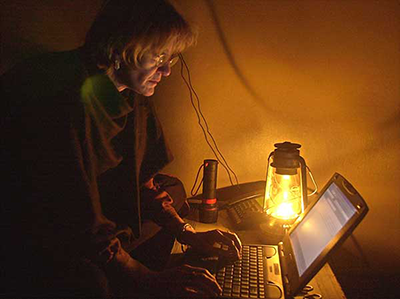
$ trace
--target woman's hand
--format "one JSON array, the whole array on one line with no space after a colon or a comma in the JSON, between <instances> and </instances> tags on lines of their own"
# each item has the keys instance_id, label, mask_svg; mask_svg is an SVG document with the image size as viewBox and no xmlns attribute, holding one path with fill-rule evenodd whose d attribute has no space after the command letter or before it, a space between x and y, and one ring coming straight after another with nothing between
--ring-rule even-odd
<instances>
[{"instance_id":1,"label":"woman's hand","mask_svg":"<svg viewBox=\"0 0 400 299\"><path fill-rule=\"evenodd\" d=\"M134 259L124 250L120 246L120 242L117 241L112 249L115 251L113 257L105 266L106 274L112 289L115 293L115 297L134 298L152 297L159 298L169 297L173 298L184 297L197 297L201 298L210 297L217 297L222 291L215 278L208 270L201 268L185 265L159 272L151 271Z\"/></svg>"},{"instance_id":2,"label":"woman's hand","mask_svg":"<svg viewBox=\"0 0 400 299\"><path fill-rule=\"evenodd\" d=\"M194 267L187 265L183 265L181 266L160 272L152 272L146 275L143 282L144 291L144 295L176 298L179 297L196 297L200 298L211 297L217 297L222 291L215 278L208 270L202 268Z\"/></svg>"},{"instance_id":3,"label":"woman's hand","mask_svg":"<svg viewBox=\"0 0 400 299\"><path fill-rule=\"evenodd\" d=\"M217 229L204 232L187 231L182 234L180 238L180 241L190 246L192 250L201 254L205 254L205 255L222 257L223 258L230 262L233 262L239 259L240 255L241 246L241 242L237 235L230 232L225 232Z\"/></svg>"}]
</instances>

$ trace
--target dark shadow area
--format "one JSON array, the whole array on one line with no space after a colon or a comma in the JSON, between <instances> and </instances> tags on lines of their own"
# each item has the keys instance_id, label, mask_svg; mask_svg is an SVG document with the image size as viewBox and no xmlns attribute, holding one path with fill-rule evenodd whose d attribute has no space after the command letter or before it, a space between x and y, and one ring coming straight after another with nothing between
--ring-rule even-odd
<instances>
[{"instance_id":1,"label":"dark shadow area","mask_svg":"<svg viewBox=\"0 0 400 299\"><path fill-rule=\"evenodd\" d=\"M373 269L367 264L362 256L358 255L342 246L334 253L329 261L329 263L347 298L348 299L394 299L400 298L400 273L391 274L387 273L379 272L379 270Z\"/></svg>"},{"instance_id":2,"label":"dark shadow area","mask_svg":"<svg viewBox=\"0 0 400 299\"><path fill-rule=\"evenodd\" d=\"M19 36L14 38L10 41L6 43L2 43L0 52L2 57L7 57L7 59L1 61L0 74L3 74L15 64L28 58L49 51L41 45L32 43L32 42L23 38Z\"/></svg>"}]
</instances>

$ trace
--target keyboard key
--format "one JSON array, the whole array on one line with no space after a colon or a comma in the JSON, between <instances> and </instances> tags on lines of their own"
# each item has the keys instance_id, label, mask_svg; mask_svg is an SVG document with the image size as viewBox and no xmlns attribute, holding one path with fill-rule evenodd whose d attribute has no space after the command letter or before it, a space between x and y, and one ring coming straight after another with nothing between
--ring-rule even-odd
<instances>
[{"instance_id":1,"label":"keyboard key","mask_svg":"<svg viewBox=\"0 0 400 299\"><path fill-rule=\"evenodd\" d=\"M258 292L256 291L258 291L257 288L258 287L250 287L250 294L255 295L257 295Z\"/></svg>"},{"instance_id":2,"label":"keyboard key","mask_svg":"<svg viewBox=\"0 0 400 299\"><path fill-rule=\"evenodd\" d=\"M216 275L217 282L223 287L223 297L261 298L265 298L265 288L263 284L268 274L264 269L264 247L258 246L251 246L251 247L244 245L240 254L241 255L241 259L219 271ZM271 267L271 272L274 272L274 267Z\"/></svg>"},{"instance_id":3,"label":"keyboard key","mask_svg":"<svg viewBox=\"0 0 400 299\"><path fill-rule=\"evenodd\" d=\"M241 278L239 277L234 277L233 279L233 283L240 283L241 282Z\"/></svg>"},{"instance_id":4,"label":"keyboard key","mask_svg":"<svg viewBox=\"0 0 400 299\"><path fill-rule=\"evenodd\" d=\"M224 287L226 289L231 289L232 287L232 283L230 282L225 282Z\"/></svg>"},{"instance_id":5,"label":"keyboard key","mask_svg":"<svg viewBox=\"0 0 400 299\"><path fill-rule=\"evenodd\" d=\"M240 285L233 285L232 292L235 293L240 293Z\"/></svg>"}]
</instances>

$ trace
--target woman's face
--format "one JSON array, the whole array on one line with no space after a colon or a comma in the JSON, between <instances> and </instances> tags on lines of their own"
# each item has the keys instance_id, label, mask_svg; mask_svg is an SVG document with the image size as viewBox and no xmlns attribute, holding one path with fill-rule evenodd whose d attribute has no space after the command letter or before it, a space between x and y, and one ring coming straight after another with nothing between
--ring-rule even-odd
<instances>
[{"instance_id":1,"label":"woman's face","mask_svg":"<svg viewBox=\"0 0 400 299\"><path fill-rule=\"evenodd\" d=\"M167 52L159 55L150 55L144 56L141 62L141 69L134 68L121 62L120 69L114 72L114 79L117 81L119 92L127 88L147 97L153 95L156 87L163 77L169 76L171 72L171 68L177 57L172 57Z\"/></svg>"}]
</instances>

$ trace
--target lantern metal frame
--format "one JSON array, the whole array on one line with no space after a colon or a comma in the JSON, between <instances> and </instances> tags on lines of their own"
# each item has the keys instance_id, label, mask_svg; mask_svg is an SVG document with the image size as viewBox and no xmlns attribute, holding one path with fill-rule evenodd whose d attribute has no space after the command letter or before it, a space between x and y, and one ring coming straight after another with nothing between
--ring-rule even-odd
<instances>
[{"instance_id":1,"label":"lantern metal frame","mask_svg":"<svg viewBox=\"0 0 400 299\"><path fill-rule=\"evenodd\" d=\"M266 195L267 193L269 172L272 171L271 167L275 168L277 173L283 175L292 175L298 173L298 169L300 168L301 189L301 209L300 214L304 211L308 204L307 172L309 169L304 158L300 156L300 151L301 145L296 143L286 142L274 144L275 150L269 154L268 159L266 178ZM297 217L290 219L279 219L267 214L268 205L267 202L267 198L265 195L263 205L263 209L267 217L267 222L261 225L261 229L268 232L269 238L275 239L280 241L285 233L295 221ZM316 184L312 176L311 177L313 182L316 188L317 188ZM312 194L316 192L315 190Z\"/></svg>"}]
</instances>

